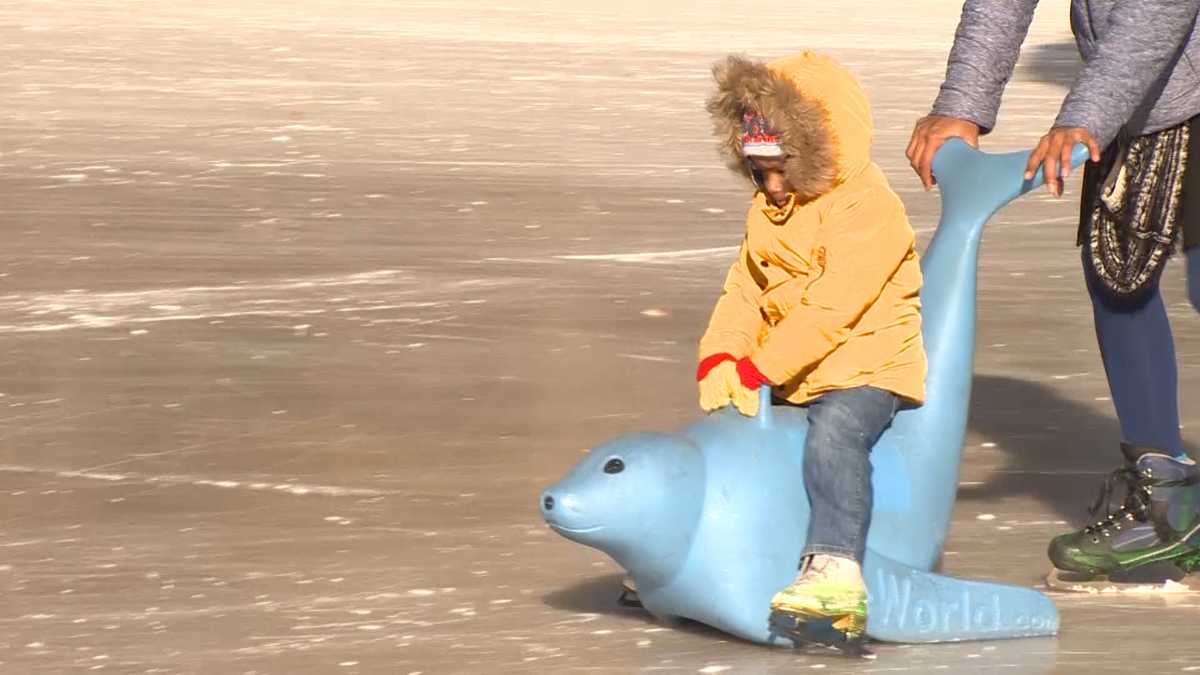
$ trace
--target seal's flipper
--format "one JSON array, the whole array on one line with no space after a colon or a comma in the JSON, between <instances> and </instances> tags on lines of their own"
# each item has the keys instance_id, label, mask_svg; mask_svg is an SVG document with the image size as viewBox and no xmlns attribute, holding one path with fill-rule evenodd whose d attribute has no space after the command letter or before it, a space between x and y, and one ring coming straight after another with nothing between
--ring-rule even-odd
<instances>
[{"instance_id":1,"label":"seal's flipper","mask_svg":"<svg viewBox=\"0 0 1200 675\"><path fill-rule=\"evenodd\" d=\"M964 393L937 376L937 371L968 374L973 371L975 299L978 250L984 227L989 218L1008 203L1045 183L1040 169L1030 181L1023 178L1029 151L1000 154L983 153L957 138L944 143L934 158L933 170L938 182L941 199L941 213L937 230L922 258L922 272L925 278L921 291L923 336L929 358L931 379L927 383L928 400L944 399L961 402ZM1088 154L1086 146L1078 145L1071 156L1073 165L1083 162ZM962 378L949 377L955 382Z\"/></svg>"},{"instance_id":2,"label":"seal's flipper","mask_svg":"<svg viewBox=\"0 0 1200 675\"><path fill-rule=\"evenodd\" d=\"M986 219L1010 201L1043 185L1046 181L1041 167L1029 181L1023 178L1030 151L1022 151L998 154L983 153L959 139L949 139L935 156L932 169L942 195L943 222L950 219L959 220L961 215L967 216L965 220ZM1089 151L1085 145L1079 144L1072 149L1071 166L1078 166L1088 159Z\"/></svg>"},{"instance_id":3,"label":"seal's flipper","mask_svg":"<svg viewBox=\"0 0 1200 675\"><path fill-rule=\"evenodd\" d=\"M919 643L1049 636L1057 633L1059 625L1058 610L1046 596L1033 589L1003 584L963 580L919 570L869 552L864 569L869 591L867 634L874 639L891 642Z\"/></svg>"}]
</instances>

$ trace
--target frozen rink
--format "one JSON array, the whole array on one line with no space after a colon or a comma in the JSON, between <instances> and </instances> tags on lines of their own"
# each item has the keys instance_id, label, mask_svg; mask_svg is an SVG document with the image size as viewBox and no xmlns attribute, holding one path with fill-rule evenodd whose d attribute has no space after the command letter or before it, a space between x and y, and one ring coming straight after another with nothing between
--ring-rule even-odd
<instances>
[{"instance_id":1,"label":"frozen rink","mask_svg":"<svg viewBox=\"0 0 1200 675\"><path fill-rule=\"evenodd\" d=\"M740 234L748 191L719 161L703 107L712 61L732 50L770 57L809 47L830 51L857 72L870 92L879 133L875 152L926 242L937 219L937 193L924 193L902 154L914 120L928 109L940 82L960 3L951 0L802 2L455 0L278 1L18 0L0 5L0 439L0 674L33 673L691 673L1104 673L1200 671L1194 635L1200 596L1056 596L1064 627L1058 639L924 646L879 645L874 662L815 659L735 641L701 627L673 630L616 604L620 571L605 556L557 537L540 521L537 497L592 445L624 431L676 428L695 418L694 349ZM981 266L975 392L956 515L944 559L945 573L1036 586L1046 570L1049 537L1081 522L1103 476L1116 466L1118 436L1073 245L1077 190L1062 200L1032 195L1005 210L986 230ZM1076 66L1063 3L1043 3L988 150L1030 148L1052 120ZM1176 328L1186 439L1200 443L1200 326L1172 265L1165 287Z\"/></svg>"}]
</instances>

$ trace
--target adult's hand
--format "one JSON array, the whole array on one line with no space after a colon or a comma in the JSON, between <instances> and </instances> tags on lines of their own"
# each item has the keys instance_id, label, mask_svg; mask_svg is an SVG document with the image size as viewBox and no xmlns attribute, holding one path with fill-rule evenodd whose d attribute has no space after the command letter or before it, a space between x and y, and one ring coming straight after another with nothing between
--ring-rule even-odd
<instances>
[{"instance_id":1,"label":"adult's hand","mask_svg":"<svg viewBox=\"0 0 1200 675\"><path fill-rule=\"evenodd\" d=\"M961 138L973 147L978 147L979 126L972 122L951 117L936 115L929 115L918 120L914 128L906 153L912 167L919 177L926 191L931 189L936 182L932 173L933 158L945 141L951 138Z\"/></svg>"},{"instance_id":2,"label":"adult's hand","mask_svg":"<svg viewBox=\"0 0 1200 675\"><path fill-rule=\"evenodd\" d=\"M1100 161L1100 151L1097 143L1092 135L1085 127L1052 127L1048 133L1044 135L1028 159L1025 176L1026 181L1032 178L1041 164L1047 189L1053 196L1061 196L1063 189L1063 181L1070 175L1070 160L1073 148L1079 143L1085 143L1090 150L1092 162Z\"/></svg>"}]
</instances>

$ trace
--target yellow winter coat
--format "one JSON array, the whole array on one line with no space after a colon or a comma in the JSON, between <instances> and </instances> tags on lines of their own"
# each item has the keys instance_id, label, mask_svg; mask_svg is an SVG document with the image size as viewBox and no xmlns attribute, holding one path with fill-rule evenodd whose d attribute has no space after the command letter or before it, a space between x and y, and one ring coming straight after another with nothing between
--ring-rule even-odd
<instances>
[{"instance_id":1,"label":"yellow winter coat","mask_svg":"<svg viewBox=\"0 0 1200 675\"><path fill-rule=\"evenodd\" d=\"M708 106L731 167L749 177L750 173L741 153L741 116L746 109L759 110L779 133L788 156L784 171L798 198L793 205L777 210L760 190L754 197L746 222L746 235L700 344L700 358L724 352L740 358L748 356L765 376L777 384L776 395L801 404L827 391L869 385L888 390L912 402L922 402L927 364L921 334L919 291L922 281L913 233L901 200L891 189L881 169L869 158L874 129L866 96L853 76L830 58L808 52L765 65L733 57L713 68L718 87Z\"/></svg>"}]
</instances>

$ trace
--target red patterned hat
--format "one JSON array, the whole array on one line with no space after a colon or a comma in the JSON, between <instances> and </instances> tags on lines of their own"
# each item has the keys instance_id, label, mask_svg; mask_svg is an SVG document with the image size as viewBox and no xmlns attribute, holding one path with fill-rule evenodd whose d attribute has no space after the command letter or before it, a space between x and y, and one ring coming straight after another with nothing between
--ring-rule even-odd
<instances>
[{"instance_id":1,"label":"red patterned hat","mask_svg":"<svg viewBox=\"0 0 1200 675\"><path fill-rule=\"evenodd\" d=\"M741 139L743 155L747 157L755 156L762 157L783 157L784 153L780 135L760 113L751 110L744 113L742 127L743 131Z\"/></svg>"}]
</instances>

